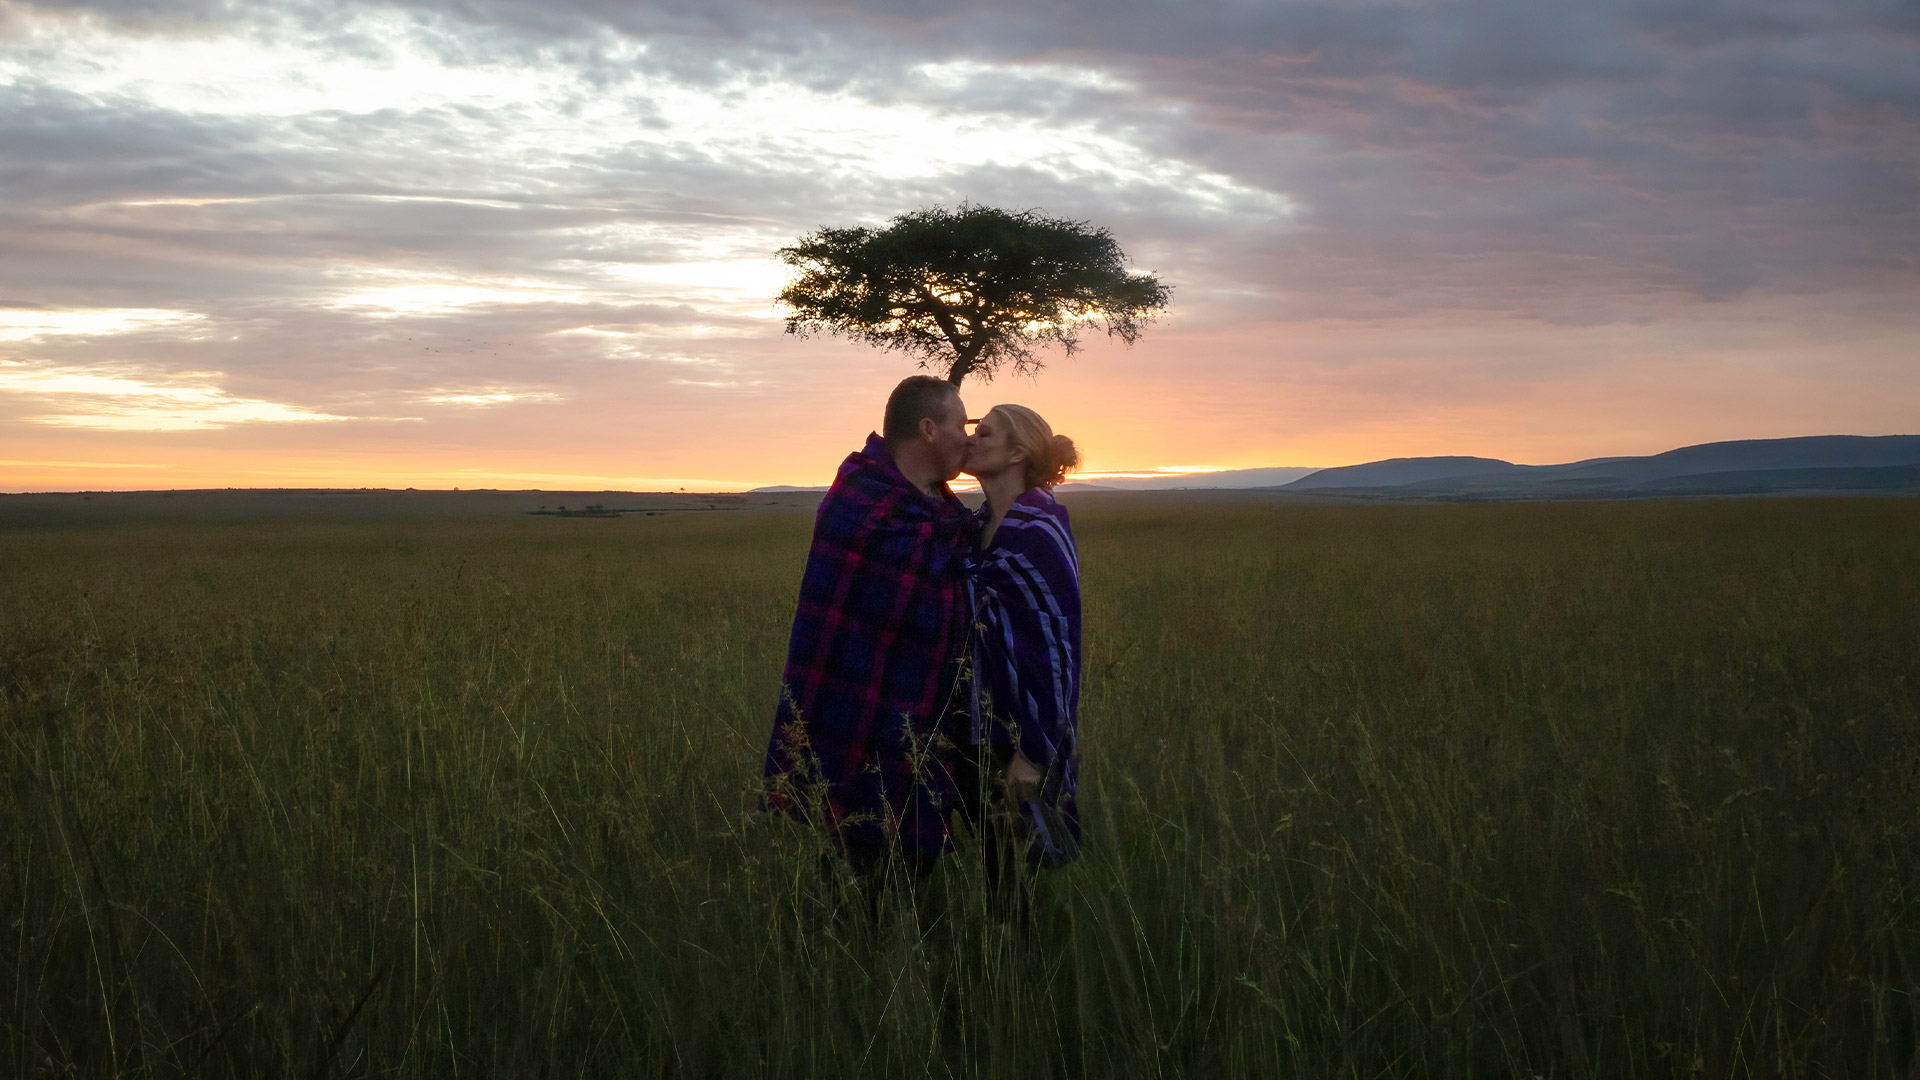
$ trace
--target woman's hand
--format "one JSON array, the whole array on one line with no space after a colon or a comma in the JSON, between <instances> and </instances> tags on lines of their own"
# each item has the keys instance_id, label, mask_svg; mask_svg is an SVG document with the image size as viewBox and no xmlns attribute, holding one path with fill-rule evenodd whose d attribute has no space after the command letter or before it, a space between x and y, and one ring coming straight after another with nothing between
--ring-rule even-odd
<instances>
[{"instance_id":1,"label":"woman's hand","mask_svg":"<svg viewBox=\"0 0 1920 1080\"><path fill-rule=\"evenodd\" d=\"M1042 772L1017 751L1006 766L1006 782L1008 795L1015 800L1022 800L1036 797L1043 780Z\"/></svg>"}]
</instances>

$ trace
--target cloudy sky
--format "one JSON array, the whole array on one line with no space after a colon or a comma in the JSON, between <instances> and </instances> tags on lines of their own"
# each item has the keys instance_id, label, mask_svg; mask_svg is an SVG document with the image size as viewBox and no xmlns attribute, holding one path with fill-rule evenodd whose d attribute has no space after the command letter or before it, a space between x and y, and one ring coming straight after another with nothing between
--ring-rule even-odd
<instances>
[{"instance_id":1,"label":"cloudy sky","mask_svg":"<svg viewBox=\"0 0 1920 1080\"><path fill-rule=\"evenodd\" d=\"M820 482L869 429L908 361L840 340L783 336L773 249L822 224L879 223L904 210L968 200L1097 222L1175 290L1173 309L1131 349L1099 344L1039 375L966 387L971 408L1019 400L1079 439L1096 471L1335 464L1413 454L1479 454L1538 464L1732 438L1920 432L1920 14L1914 0L1651 0L1290 3L1243 0L851 0L763 4L748 0L402 0L390 3L0 0L0 490L202 486L720 487Z\"/></svg>"}]
</instances>

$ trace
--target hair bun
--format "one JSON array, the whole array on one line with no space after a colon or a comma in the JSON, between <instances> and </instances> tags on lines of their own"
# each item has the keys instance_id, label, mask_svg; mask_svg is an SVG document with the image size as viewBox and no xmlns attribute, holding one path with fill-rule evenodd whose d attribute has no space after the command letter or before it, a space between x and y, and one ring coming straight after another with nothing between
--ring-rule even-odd
<instances>
[{"instance_id":1,"label":"hair bun","mask_svg":"<svg viewBox=\"0 0 1920 1080\"><path fill-rule=\"evenodd\" d=\"M1080 464L1080 455L1072 439L1062 434L1056 434L1052 437L1047 463L1045 484L1050 487L1063 482L1068 471L1077 468Z\"/></svg>"},{"instance_id":2,"label":"hair bun","mask_svg":"<svg viewBox=\"0 0 1920 1080\"><path fill-rule=\"evenodd\" d=\"M1072 440L1065 436L1055 434L1045 420L1030 408L1012 403L1004 403L991 409L989 414L1001 417L1009 429L1010 443L1024 454L1023 481L1027 487L1052 487L1062 482L1068 471L1081 465L1081 457Z\"/></svg>"}]
</instances>

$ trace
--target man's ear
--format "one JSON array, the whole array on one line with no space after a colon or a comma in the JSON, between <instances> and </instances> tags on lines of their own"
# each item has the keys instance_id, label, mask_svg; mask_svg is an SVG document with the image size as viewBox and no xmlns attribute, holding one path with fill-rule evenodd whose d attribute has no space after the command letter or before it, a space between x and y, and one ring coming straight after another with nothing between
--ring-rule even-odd
<instances>
[{"instance_id":1,"label":"man's ear","mask_svg":"<svg viewBox=\"0 0 1920 1080\"><path fill-rule=\"evenodd\" d=\"M932 417L923 417L919 422L918 428L920 436L929 443L935 441L938 425Z\"/></svg>"}]
</instances>

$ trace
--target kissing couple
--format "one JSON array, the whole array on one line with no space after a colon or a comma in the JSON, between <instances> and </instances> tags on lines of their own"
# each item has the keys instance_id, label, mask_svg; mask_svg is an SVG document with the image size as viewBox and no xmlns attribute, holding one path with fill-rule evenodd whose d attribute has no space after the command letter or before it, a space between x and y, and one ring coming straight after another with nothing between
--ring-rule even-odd
<instances>
[{"instance_id":1,"label":"kissing couple","mask_svg":"<svg viewBox=\"0 0 1920 1080\"><path fill-rule=\"evenodd\" d=\"M925 876L951 846L956 815L995 848L988 873L998 880L1022 846L1029 865L1060 866L1078 855L1076 726L1081 664L1081 611L1077 553L1068 515L1050 492L1079 461L1075 446L1030 409L1008 403L970 421L956 386L928 375L902 381L887 398L882 431L844 461L817 512L765 766L769 805L829 831L860 877ZM963 471L977 478L987 499L972 511L947 486Z\"/></svg>"}]
</instances>

